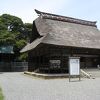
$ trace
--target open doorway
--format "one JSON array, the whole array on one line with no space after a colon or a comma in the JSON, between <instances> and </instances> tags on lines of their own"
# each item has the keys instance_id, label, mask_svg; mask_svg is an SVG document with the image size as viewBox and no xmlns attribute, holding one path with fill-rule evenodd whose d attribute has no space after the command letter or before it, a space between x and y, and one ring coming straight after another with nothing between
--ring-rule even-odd
<instances>
[{"instance_id":1,"label":"open doorway","mask_svg":"<svg viewBox=\"0 0 100 100\"><path fill-rule=\"evenodd\" d=\"M81 69L82 68L97 68L97 65L100 65L100 64L99 60L100 61L99 57L81 57L80 62Z\"/></svg>"}]
</instances>

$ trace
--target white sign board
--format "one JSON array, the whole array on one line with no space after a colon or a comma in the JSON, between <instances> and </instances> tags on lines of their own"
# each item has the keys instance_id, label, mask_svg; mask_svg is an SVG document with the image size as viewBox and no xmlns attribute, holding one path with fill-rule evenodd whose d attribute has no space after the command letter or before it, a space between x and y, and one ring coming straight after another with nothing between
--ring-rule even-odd
<instances>
[{"instance_id":1,"label":"white sign board","mask_svg":"<svg viewBox=\"0 0 100 100\"><path fill-rule=\"evenodd\" d=\"M50 60L50 67L53 68L60 68L61 61L59 60Z\"/></svg>"},{"instance_id":2,"label":"white sign board","mask_svg":"<svg viewBox=\"0 0 100 100\"><path fill-rule=\"evenodd\" d=\"M69 71L70 75L80 75L80 62L79 58L70 58L69 61L69 66L70 70Z\"/></svg>"}]
</instances>

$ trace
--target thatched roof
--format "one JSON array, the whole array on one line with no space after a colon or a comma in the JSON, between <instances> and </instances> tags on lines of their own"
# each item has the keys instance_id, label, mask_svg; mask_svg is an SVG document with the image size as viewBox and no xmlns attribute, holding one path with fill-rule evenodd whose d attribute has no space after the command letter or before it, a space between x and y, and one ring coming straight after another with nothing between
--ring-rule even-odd
<instances>
[{"instance_id":1,"label":"thatched roof","mask_svg":"<svg viewBox=\"0 0 100 100\"><path fill-rule=\"evenodd\" d=\"M96 22L83 20L79 19L75 19L75 18L68 17L52 14L41 12L36 10L36 13L40 15L39 16L35 21L35 24L38 32L40 35L41 36L45 36L45 35L47 36L43 38L39 43L39 44L42 43L57 45L68 46L75 47L92 48L96 49L100 49L100 32L97 28L96 26ZM29 50L34 49L36 44L34 43L39 40L35 40L34 42L33 40L33 43L32 42L30 47L29 45L29 49L24 49L24 47L21 51L21 52L25 52ZM31 45L33 44L34 44L35 45Z\"/></svg>"},{"instance_id":2,"label":"thatched roof","mask_svg":"<svg viewBox=\"0 0 100 100\"><path fill-rule=\"evenodd\" d=\"M45 37L44 35L43 37L37 38L34 42L30 43L29 43L19 52L25 52L30 50L38 46L42 41Z\"/></svg>"}]
</instances>

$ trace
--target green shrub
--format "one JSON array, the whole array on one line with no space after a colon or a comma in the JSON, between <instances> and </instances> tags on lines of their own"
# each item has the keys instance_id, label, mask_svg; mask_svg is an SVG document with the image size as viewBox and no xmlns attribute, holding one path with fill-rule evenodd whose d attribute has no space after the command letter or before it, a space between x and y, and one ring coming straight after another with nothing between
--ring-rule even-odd
<instances>
[{"instance_id":1,"label":"green shrub","mask_svg":"<svg viewBox=\"0 0 100 100\"><path fill-rule=\"evenodd\" d=\"M4 100L4 96L3 95L1 87L0 89L0 100Z\"/></svg>"}]
</instances>

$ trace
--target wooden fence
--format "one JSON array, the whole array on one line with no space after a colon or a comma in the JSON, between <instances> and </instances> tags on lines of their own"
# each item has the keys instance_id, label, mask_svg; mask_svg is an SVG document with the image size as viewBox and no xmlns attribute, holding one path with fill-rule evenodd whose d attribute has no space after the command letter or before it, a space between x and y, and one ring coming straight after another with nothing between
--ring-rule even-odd
<instances>
[{"instance_id":1,"label":"wooden fence","mask_svg":"<svg viewBox=\"0 0 100 100\"><path fill-rule=\"evenodd\" d=\"M28 62L0 62L0 72L16 72L27 71L28 69Z\"/></svg>"}]
</instances>

